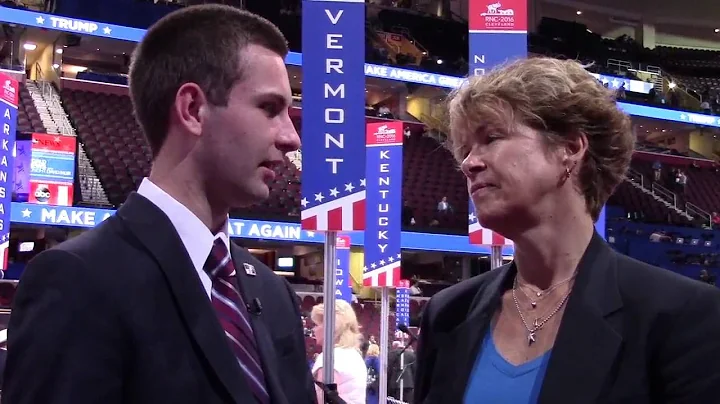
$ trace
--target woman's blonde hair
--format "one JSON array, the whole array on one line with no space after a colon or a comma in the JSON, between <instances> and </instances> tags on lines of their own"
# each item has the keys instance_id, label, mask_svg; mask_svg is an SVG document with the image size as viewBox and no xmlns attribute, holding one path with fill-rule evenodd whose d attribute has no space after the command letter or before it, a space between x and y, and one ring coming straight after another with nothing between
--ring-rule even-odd
<instances>
[{"instance_id":1,"label":"woman's blonde hair","mask_svg":"<svg viewBox=\"0 0 720 404\"><path fill-rule=\"evenodd\" d=\"M606 88L581 65L573 60L562 60L545 57L536 57L516 61L500 67L483 76L472 77L448 96L448 107L450 127L448 145L457 161L461 161L467 148L474 142L473 138L478 131L491 128L509 131L519 121L543 134L548 146L560 146L583 134L587 137L588 150L580 165L577 185L585 200L588 211L595 220L618 184L623 180L630 163L635 141L629 117L617 107L614 92ZM506 119L509 113L513 119Z\"/></svg>"},{"instance_id":2,"label":"woman's blonde hair","mask_svg":"<svg viewBox=\"0 0 720 404\"><path fill-rule=\"evenodd\" d=\"M349 303L343 300L335 300L335 346L343 348L359 348L361 339L360 328L355 311ZM310 317L315 324L324 324L324 319L325 315L323 303L313 306Z\"/></svg>"},{"instance_id":3,"label":"woman's blonde hair","mask_svg":"<svg viewBox=\"0 0 720 404\"><path fill-rule=\"evenodd\" d=\"M370 344L367 351L366 356L371 356L378 357L380 354L380 349L378 345L374 344Z\"/></svg>"}]
</instances>

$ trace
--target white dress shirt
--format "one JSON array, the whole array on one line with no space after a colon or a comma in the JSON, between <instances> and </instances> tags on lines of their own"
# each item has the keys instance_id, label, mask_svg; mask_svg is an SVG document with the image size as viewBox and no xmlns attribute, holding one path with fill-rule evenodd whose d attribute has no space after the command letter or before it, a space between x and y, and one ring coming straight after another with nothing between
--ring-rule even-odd
<instances>
[{"instance_id":1,"label":"white dress shirt","mask_svg":"<svg viewBox=\"0 0 720 404\"><path fill-rule=\"evenodd\" d=\"M202 221L186 207L152 182L148 178L144 178L137 192L150 201L166 214L177 232L190 258L205 291L209 299L211 295L212 282L209 276L205 271L203 267L211 251L214 241L217 237L221 238L229 251L230 245L228 234L227 221L223 230L215 236Z\"/></svg>"}]
</instances>

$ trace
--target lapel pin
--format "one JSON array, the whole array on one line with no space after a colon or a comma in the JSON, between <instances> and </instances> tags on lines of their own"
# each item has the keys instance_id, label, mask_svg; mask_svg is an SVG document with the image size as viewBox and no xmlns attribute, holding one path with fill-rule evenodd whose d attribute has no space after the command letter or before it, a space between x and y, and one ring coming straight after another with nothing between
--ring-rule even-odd
<instances>
[{"instance_id":1,"label":"lapel pin","mask_svg":"<svg viewBox=\"0 0 720 404\"><path fill-rule=\"evenodd\" d=\"M252 276L256 276L256 271L254 266L250 264L246 263L243 263L244 271L245 269L246 274Z\"/></svg>"}]
</instances>

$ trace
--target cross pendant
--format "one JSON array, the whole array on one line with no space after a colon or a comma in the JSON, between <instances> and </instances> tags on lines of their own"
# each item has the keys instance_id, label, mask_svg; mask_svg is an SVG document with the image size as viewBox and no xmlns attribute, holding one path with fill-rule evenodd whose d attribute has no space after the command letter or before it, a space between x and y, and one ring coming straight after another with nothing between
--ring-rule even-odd
<instances>
[{"instance_id":1,"label":"cross pendant","mask_svg":"<svg viewBox=\"0 0 720 404\"><path fill-rule=\"evenodd\" d=\"M528 346L531 346L536 340L535 336L535 332L529 332L527 339L528 339Z\"/></svg>"}]
</instances>

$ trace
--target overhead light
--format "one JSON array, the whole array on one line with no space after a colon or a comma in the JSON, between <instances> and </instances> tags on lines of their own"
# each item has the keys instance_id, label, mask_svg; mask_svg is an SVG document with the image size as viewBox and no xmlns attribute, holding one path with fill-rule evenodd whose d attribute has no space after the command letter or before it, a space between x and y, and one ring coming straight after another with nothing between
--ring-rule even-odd
<instances>
[{"instance_id":1,"label":"overhead light","mask_svg":"<svg viewBox=\"0 0 720 404\"><path fill-rule=\"evenodd\" d=\"M579 10L577 11L576 12L577 15L582 15L582 11Z\"/></svg>"},{"instance_id":2,"label":"overhead light","mask_svg":"<svg viewBox=\"0 0 720 404\"><path fill-rule=\"evenodd\" d=\"M57 50L56 48L56 53L59 54L63 54L63 50L62 48L58 48Z\"/></svg>"},{"instance_id":3,"label":"overhead light","mask_svg":"<svg viewBox=\"0 0 720 404\"><path fill-rule=\"evenodd\" d=\"M55 69L57 69L61 66L60 65L56 63L51 66Z\"/></svg>"},{"instance_id":4,"label":"overhead light","mask_svg":"<svg viewBox=\"0 0 720 404\"><path fill-rule=\"evenodd\" d=\"M98 49L97 47L96 51L100 51L99 47Z\"/></svg>"},{"instance_id":5,"label":"overhead light","mask_svg":"<svg viewBox=\"0 0 720 404\"><path fill-rule=\"evenodd\" d=\"M719 33L720 31L719 27L718 29L717 27L714 31L715 33Z\"/></svg>"},{"instance_id":6,"label":"overhead light","mask_svg":"<svg viewBox=\"0 0 720 404\"><path fill-rule=\"evenodd\" d=\"M437 64L443 64L443 60L442 59L438 59L437 62Z\"/></svg>"},{"instance_id":7,"label":"overhead light","mask_svg":"<svg viewBox=\"0 0 720 404\"><path fill-rule=\"evenodd\" d=\"M36 49L37 47L37 45L33 43L25 43L23 46L24 49L30 51L32 51Z\"/></svg>"}]
</instances>

